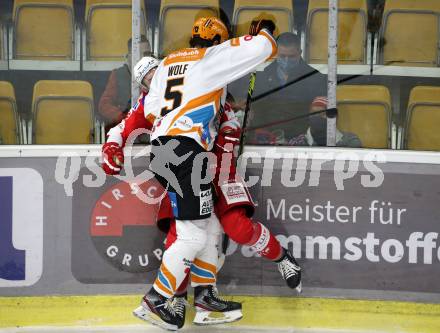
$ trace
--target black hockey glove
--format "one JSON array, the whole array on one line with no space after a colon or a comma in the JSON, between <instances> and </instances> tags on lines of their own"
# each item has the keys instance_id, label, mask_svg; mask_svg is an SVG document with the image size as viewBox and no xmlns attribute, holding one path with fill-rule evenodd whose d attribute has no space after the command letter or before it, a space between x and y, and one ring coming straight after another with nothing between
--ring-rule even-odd
<instances>
[{"instance_id":1,"label":"black hockey glove","mask_svg":"<svg viewBox=\"0 0 440 333\"><path fill-rule=\"evenodd\" d=\"M276 27L273 21L271 20L261 19L263 20L256 20L252 21L250 26L249 33L250 35L255 36L263 29L266 29L273 35L274 32Z\"/></svg>"}]
</instances>

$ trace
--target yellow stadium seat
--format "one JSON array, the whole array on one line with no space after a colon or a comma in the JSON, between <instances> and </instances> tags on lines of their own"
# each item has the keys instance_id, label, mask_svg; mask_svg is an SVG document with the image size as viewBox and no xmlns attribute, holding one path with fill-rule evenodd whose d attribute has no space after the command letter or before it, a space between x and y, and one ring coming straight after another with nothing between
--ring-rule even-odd
<instances>
[{"instance_id":1,"label":"yellow stadium seat","mask_svg":"<svg viewBox=\"0 0 440 333\"><path fill-rule=\"evenodd\" d=\"M74 56L74 38L75 30L73 4L73 0L15 0L13 12L14 32L14 45L13 49L14 59L25 60L73 60Z\"/></svg>"},{"instance_id":2,"label":"yellow stadium seat","mask_svg":"<svg viewBox=\"0 0 440 333\"><path fill-rule=\"evenodd\" d=\"M388 88L376 85L340 85L337 89L337 99L338 109L337 126L339 130L353 133L359 136L363 148L390 148L391 144L391 100Z\"/></svg>"},{"instance_id":3,"label":"yellow stadium seat","mask_svg":"<svg viewBox=\"0 0 440 333\"><path fill-rule=\"evenodd\" d=\"M160 32L159 53L161 56L165 56L176 50L188 47L191 36L192 27L195 20L201 17L212 16L219 17L219 0L194 0L190 1L182 0L161 0L160 19Z\"/></svg>"},{"instance_id":4,"label":"yellow stadium seat","mask_svg":"<svg viewBox=\"0 0 440 333\"><path fill-rule=\"evenodd\" d=\"M10 82L0 81L0 144L20 144L20 126L19 119L17 111L15 93L14 88Z\"/></svg>"},{"instance_id":5,"label":"yellow stadium seat","mask_svg":"<svg viewBox=\"0 0 440 333\"><path fill-rule=\"evenodd\" d=\"M404 144L404 149L417 150L425 150L440 151L440 87L426 86L416 86L411 91L409 101L405 127Z\"/></svg>"},{"instance_id":6,"label":"yellow stadium seat","mask_svg":"<svg viewBox=\"0 0 440 333\"><path fill-rule=\"evenodd\" d=\"M365 64L367 60L366 43L367 45L367 24L368 20L366 0L339 0L338 25L338 64ZM306 55L306 61L310 63L328 63L328 0L310 0L308 9L307 24Z\"/></svg>"},{"instance_id":7,"label":"yellow stadium seat","mask_svg":"<svg viewBox=\"0 0 440 333\"><path fill-rule=\"evenodd\" d=\"M123 61L127 52L127 42L132 36L132 19L131 0L86 0L86 14L87 56L87 60L98 61ZM141 34L146 35L146 23L144 2L141 1L142 10L141 29Z\"/></svg>"},{"instance_id":8,"label":"yellow stadium seat","mask_svg":"<svg viewBox=\"0 0 440 333\"><path fill-rule=\"evenodd\" d=\"M439 31L440 1L436 0L421 0L417 1L409 0L387 0L385 3L382 25L380 36L380 64L396 66L412 66L433 67L439 65L439 45L440 35Z\"/></svg>"},{"instance_id":9,"label":"yellow stadium seat","mask_svg":"<svg viewBox=\"0 0 440 333\"><path fill-rule=\"evenodd\" d=\"M262 0L235 0L233 20L235 28L235 35L240 36L248 34L250 24L252 20L259 19L271 19L276 24L275 36L277 36L281 33L286 32L291 32L293 25L293 11L292 0L274 0L270 1Z\"/></svg>"},{"instance_id":10,"label":"yellow stadium seat","mask_svg":"<svg viewBox=\"0 0 440 333\"><path fill-rule=\"evenodd\" d=\"M33 113L33 143L38 144L86 144L93 143L94 116L93 113L93 93L91 83L83 81L43 80L38 82L34 85L32 109Z\"/></svg>"}]
</instances>

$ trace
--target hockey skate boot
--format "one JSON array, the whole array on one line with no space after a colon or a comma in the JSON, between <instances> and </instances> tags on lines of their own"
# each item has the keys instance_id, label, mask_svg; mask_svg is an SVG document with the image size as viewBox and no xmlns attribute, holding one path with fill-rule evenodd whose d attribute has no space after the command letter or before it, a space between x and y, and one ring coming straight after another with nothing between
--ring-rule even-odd
<instances>
[{"instance_id":1,"label":"hockey skate boot","mask_svg":"<svg viewBox=\"0 0 440 333\"><path fill-rule=\"evenodd\" d=\"M284 249L284 256L278 262L278 269L289 287L296 290L299 294L302 288L301 277L301 269L292 254L288 250Z\"/></svg>"},{"instance_id":2,"label":"hockey skate boot","mask_svg":"<svg viewBox=\"0 0 440 333\"><path fill-rule=\"evenodd\" d=\"M183 317L183 321L185 319L186 313L186 306L190 305L189 304L187 300L187 294L186 292L183 294L174 296L172 301L174 305L175 312L182 315L180 316Z\"/></svg>"},{"instance_id":3,"label":"hockey skate boot","mask_svg":"<svg viewBox=\"0 0 440 333\"><path fill-rule=\"evenodd\" d=\"M210 285L208 286L197 286L194 290L194 305L196 310L196 314L193 322L197 325L212 325L232 322L240 319L244 316L241 311L242 307L241 303L223 300L218 295L217 287Z\"/></svg>"},{"instance_id":4,"label":"hockey skate boot","mask_svg":"<svg viewBox=\"0 0 440 333\"><path fill-rule=\"evenodd\" d=\"M158 293L152 288L143 298L140 306L133 311L134 316L135 316L142 320L147 321L154 325L170 331L176 331L183 327L185 319L185 304L175 297L167 299Z\"/></svg>"}]
</instances>

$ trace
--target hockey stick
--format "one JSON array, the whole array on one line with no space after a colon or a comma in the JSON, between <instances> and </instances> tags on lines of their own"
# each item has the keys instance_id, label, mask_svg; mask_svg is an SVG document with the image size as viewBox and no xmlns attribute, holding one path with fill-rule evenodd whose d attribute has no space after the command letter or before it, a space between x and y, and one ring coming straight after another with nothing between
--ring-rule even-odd
<instances>
[{"instance_id":1,"label":"hockey stick","mask_svg":"<svg viewBox=\"0 0 440 333\"><path fill-rule=\"evenodd\" d=\"M239 145L238 158L242 154L244 146L244 142L246 137L248 117L249 117L251 103L252 101L252 97L255 86L256 77L256 73L255 71L251 73L249 81L249 85L248 90L243 119L242 130L240 137Z\"/></svg>"},{"instance_id":2,"label":"hockey stick","mask_svg":"<svg viewBox=\"0 0 440 333\"><path fill-rule=\"evenodd\" d=\"M315 115L323 113L329 113L327 112L332 111L335 109L326 109L322 110L309 113L303 114L297 116L276 121L259 126L247 128L246 127L245 131L252 131L258 129L269 127L290 122L296 120L309 117Z\"/></svg>"},{"instance_id":3,"label":"hockey stick","mask_svg":"<svg viewBox=\"0 0 440 333\"><path fill-rule=\"evenodd\" d=\"M240 136L238 155L236 161L237 164L238 159L242 154L247 131L246 130L252 99L253 92L255 87L256 75L256 71L253 71L250 76L247 96L243 119L242 130ZM226 256L226 251L228 247L230 242L228 234L224 234L222 245L222 252L223 256Z\"/></svg>"},{"instance_id":4,"label":"hockey stick","mask_svg":"<svg viewBox=\"0 0 440 333\"><path fill-rule=\"evenodd\" d=\"M243 131L252 131L258 129L270 127L281 124L286 123L319 114L325 113L329 116L334 116L336 109L332 108L329 109L301 114L297 116L284 119L265 124L260 126L250 127L251 128L246 127ZM290 86L295 84L315 74L320 73L318 70L314 70L293 80L288 82L285 84L275 88L256 96L251 98L251 103L262 99L283 89ZM350 75L344 78L338 80L337 83L339 85L343 83L357 78L364 77L368 72L363 72L365 73L359 74ZM388 66L403 62L403 60L398 60L396 61L389 61L382 66ZM370 76L372 69L372 65L370 69Z\"/></svg>"}]
</instances>

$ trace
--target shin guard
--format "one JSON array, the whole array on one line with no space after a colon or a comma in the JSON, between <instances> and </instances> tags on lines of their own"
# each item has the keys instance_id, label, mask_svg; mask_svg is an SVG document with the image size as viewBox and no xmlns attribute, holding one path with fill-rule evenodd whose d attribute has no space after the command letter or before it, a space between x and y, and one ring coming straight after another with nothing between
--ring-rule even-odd
<instances>
[{"instance_id":1,"label":"shin guard","mask_svg":"<svg viewBox=\"0 0 440 333\"><path fill-rule=\"evenodd\" d=\"M252 221L253 220L246 216L246 211L242 208L238 208L229 211L223 216L220 221L226 234L234 241L239 244L249 246L264 257L270 260L276 260L280 258L282 251L281 245L267 227L260 223Z\"/></svg>"}]
</instances>

